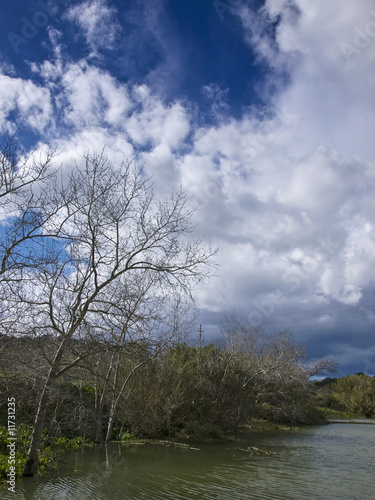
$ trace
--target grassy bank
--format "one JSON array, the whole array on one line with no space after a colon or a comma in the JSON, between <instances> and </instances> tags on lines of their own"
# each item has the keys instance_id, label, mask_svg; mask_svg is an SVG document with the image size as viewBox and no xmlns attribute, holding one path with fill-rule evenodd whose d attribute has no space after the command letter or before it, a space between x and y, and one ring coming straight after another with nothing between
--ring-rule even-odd
<instances>
[{"instance_id":1,"label":"grassy bank","mask_svg":"<svg viewBox=\"0 0 375 500\"><path fill-rule=\"evenodd\" d=\"M325 407L317 407L317 409L323 418L328 419L343 419L360 418L364 418L360 415L356 414L350 412L337 410L331 408Z\"/></svg>"}]
</instances>

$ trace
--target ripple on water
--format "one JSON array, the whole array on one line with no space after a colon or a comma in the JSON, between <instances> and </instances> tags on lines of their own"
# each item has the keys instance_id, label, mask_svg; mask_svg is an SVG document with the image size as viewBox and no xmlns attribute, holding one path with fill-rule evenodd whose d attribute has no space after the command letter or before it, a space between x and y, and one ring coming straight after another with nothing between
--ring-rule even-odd
<instances>
[{"instance_id":1,"label":"ripple on water","mask_svg":"<svg viewBox=\"0 0 375 500\"><path fill-rule=\"evenodd\" d=\"M300 432L259 436L249 436L241 443L209 445L200 445L201 451L159 446L135 446L112 444L108 447L100 447L82 452L71 452L63 471L58 475L17 483L17 494L0 493L0 498L6 500L175 500L252 500L308 500L328 498L332 500L361 500L374 497L375 485L373 466L375 459L375 427L353 424L332 424L328 426L301 429ZM276 455L255 454L251 452L252 445L264 450L276 451Z\"/></svg>"}]
</instances>

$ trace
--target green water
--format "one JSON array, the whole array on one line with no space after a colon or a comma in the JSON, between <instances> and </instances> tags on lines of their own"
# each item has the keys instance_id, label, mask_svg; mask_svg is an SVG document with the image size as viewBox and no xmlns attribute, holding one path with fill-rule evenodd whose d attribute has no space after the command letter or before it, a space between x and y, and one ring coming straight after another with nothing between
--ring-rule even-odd
<instances>
[{"instance_id":1,"label":"green water","mask_svg":"<svg viewBox=\"0 0 375 500\"><path fill-rule=\"evenodd\" d=\"M236 442L213 444L190 444L198 449L188 449L159 445L131 445L112 443L108 447L100 446L93 449L67 453L59 472L38 479L26 478L17 483L16 493L0 492L0 499L29 500L135 500L142 499L153 500L234 499L310 499L366 500L374 498L375 484L375 425L341 424L303 428L298 431L260 435L249 435ZM256 447L272 454L256 453L252 447Z\"/></svg>"}]
</instances>

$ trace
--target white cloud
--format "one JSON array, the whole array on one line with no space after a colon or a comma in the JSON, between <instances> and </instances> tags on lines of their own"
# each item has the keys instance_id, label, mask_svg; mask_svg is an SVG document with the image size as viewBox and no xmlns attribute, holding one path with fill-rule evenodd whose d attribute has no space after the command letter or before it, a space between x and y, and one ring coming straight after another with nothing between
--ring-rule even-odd
<instances>
[{"instance_id":1,"label":"white cloud","mask_svg":"<svg viewBox=\"0 0 375 500\"><path fill-rule=\"evenodd\" d=\"M139 104L139 110L133 113L126 124L126 128L131 138L135 143L143 146L149 143L153 146L158 146L160 143L166 145L172 149L178 147L183 139L187 136L190 128L188 113L181 104L177 102L167 107L159 98L152 95L149 88L145 85L134 87L133 92L135 99Z\"/></svg>"},{"instance_id":2,"label":"white cloud","mask_svg":"<svg viewBox=\"0 0 375 500\"><path fill-rule=\"evenodd\" d=\"M329 2L322 0L310 3L306 0L284 1L267 0L265 8L271 19L279 19L275 35L270 30L270 23L266 23L260 15L249 8L243 8L239 14L243 23L246 38L254 51L274 69L268 78L274 82L274 74L287 71L290 81L287 87L278 80L279 91L275 98L275 104L293 115L300 116L300 121L305 123L306 134L302 146L306 152L321 145L337 150L346 157L361 157L369 160L373 157L375 150L371 135L373 114L367 103L373 101L375 94L375 75L374 71L375 53L375 10L372 0ZM347 57L343 44L350 44L355 50L351 57Z\"/></svg>"},{"instance_id":3,"label":"white cloud","mask_svg":"<svg viewBox=\"0 0 375 500\"><path fill-rule=\"evenodd\" d=\"M85 62L69 65L62 77L61 83L63 87L66 100L68 105L65 112L65 116L77 127L93 126L95 124L105 123L109 126L117 126L123 122L132 105L125 85L119 85L113 77L97 68L89 65Z\"/></svg>"},{"instance_id":4,"label":"white cloud","mask_svg":"<svg viewBox=\"0 0 375 500\"><path fill-rule=\"evenodd\" d=\"M63 54L55 49L55 58L44 61L41 65L31 64L31 68L34 74L43 79L44 85L36 85L30 81L4 76L0 80L0 92L5 97L1 116L3 120L17 108L20 114L20 120L30 126L37 126L40 133L48 131L49 144L59 151L59 161L69 164L78 159L84 152L105 149L112 161L119 162L130 159L140 152L139 160L145 163L146 169L158 186L159 194L170 191L171 185L179 186L180 182L178 172L174 170L176 151L182 146L190 130L190 122L189 111L178 102L167 105L144 84L132 86L118 81L106 71L99 69L85 60L76 61L64 60ZM43 120L39 119L43 110ZM55 121L59 125L55 129Z\"/></svg>"},{"instance_id":5,"label":"white cloud","mask_svg":"<svg viewBox=\"0 0 375 500\"><path fill-rule=\"evenodd\" d=\"M70 135L63 137L59 137L48 145L55 147L58 153L56 161L64 166L64 168L68 168L76 162L79 164L82 160L84 154L88 152L100 152L104 150L110 161L115 165L133 159L135 154L132 144L127 141L122 134L112 134L108 129L101 127L88 127ZM39 149L46 148L46 145L40 144Z\"/></svg>"},{"instance_id":6,"label":"white cloud","mask_svg":"<svg viewBox=\"0 0 375 500\"><path fill-rule=\"evenodd\" d=\"M16 78L0 73L0 123L3 128L14 128L11 123L10 116L11 111L19 113L19 123L25 124L35 131L42 132L50 119L52 110L49 90L38 85L29 80L23 80L20 78Z\"/></svg>"},{"instance_id":7,"label":"white cloud","mask_svg":"<svg viewBox=\"0 0 375 500\"><path fill-rule=\"evenodd\" d=\"M201 233L220 245L221 275L230 278L232 289L237 290L233 298L233 306L242 301L244 310L252 308L251 304L264 301L276 290L281 290L287 303L298 292L300 302L322 296L347 304L357 304L362 296L362 289L371 284L371 275L367 271L372 267L374 254L373 239L374 235L371 212L375 180L371 163L344 160L339 154L326 148L319 148L306 155L296 155L294 148L294 124L264 120L260 125L245 116L242 121L236 121L197 131L191 153L180 159L179 166L182 180L196 200L203 201L198 213ZM220 294L228 299L233 295L221 290ZM228 287L224 279L216 288Z\"/></svg>"},{"instance_id":8,"label":"white cloud","mask_svg":"<svg viewBox=\"0 0 375 500\"><path fill-rule=\"evenodd\" d=\"M71 21L75 21L81 29L86 40L86 42L91 51L91 56L99 56L101 49L112 49L117 39L119 30L121 29L116 17L117 12L115 8L108 5L106 0L90 0L71 7L64 16Z\"/></svg>"},{"instance_id":9,"label":"white cloud","mask_svg":"<svg viewBox=\"0 0 375 500\"><path fill-rule=\"evenodd\" d=\"M369 271L373 266L374 236L372 223L374 205L373 194L375 186L372 131L372 110L367 103L372 102L373 90L363 79L360 69L368 77L372 72L375 43L366 46L352 65L348 65L340 48L340 41L352 36L358 23L369 29L371 2L337 4L321 2L301 2L266 2L267 15L260 20L259 14L244 8L239 11L248 42L263 60L267 60L271 68L270 80L275 78L279 88L273 98L275 109L274 118L250 116L196 132L193 151L180 162L181 177L195 196L204 200L200 216L202 233L208 235L220 244L221 273L225 277L230 276L231 286L227 289L228 279L217 285L222 297L227 297L234 307L241 302L245 312L244 290L247 296L248 310L253 311L253 304L267 302L275 290L281 290L286 303L293 303L297 293L299 302L311 303L315 301L335 299L343 304L357 304L363 295L363 290L374 284ZM290 84L281 83L278 75L287 69ZM268 21L277 19L279 23L274 37ZM215 186L212 197L204 191L204 184ZM208 301L212 310L212 297L207 298L202 291L202 302Z\"/></svg>"}]
</instances>

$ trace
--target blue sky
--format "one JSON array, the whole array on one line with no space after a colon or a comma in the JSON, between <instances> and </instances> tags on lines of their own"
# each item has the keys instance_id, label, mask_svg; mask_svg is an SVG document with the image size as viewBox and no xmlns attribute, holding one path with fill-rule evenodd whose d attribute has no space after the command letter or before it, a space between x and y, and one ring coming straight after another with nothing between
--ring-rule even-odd
<instances>
[{"instance_id":1,"label":"blue sky","mask_svg":"<svg viewBox=\"0 0 375 500\"><path fill-rule=\"evenodd\" d=\"M201 203L195 215L198 234L219 248L219 276L196 290L206 339L215 337L222 313L235 311L252 322L272 328L290 328L311 357L331 356L338 361L340 373L375 373L375 227L375 171L373 130L375 98L375 6L372 0L315 0L222 0L127 0L16 0L4 3L0 12L0 125L3 130L18 131L26 151L43 149L47 144L60 150L59 161L68 165L88 150L105 149L114 163L138 154L161 197L180 184L189 191L192 204Z\"/></svg>"}]
</instances>

